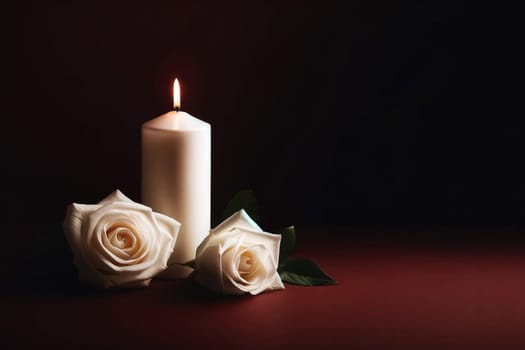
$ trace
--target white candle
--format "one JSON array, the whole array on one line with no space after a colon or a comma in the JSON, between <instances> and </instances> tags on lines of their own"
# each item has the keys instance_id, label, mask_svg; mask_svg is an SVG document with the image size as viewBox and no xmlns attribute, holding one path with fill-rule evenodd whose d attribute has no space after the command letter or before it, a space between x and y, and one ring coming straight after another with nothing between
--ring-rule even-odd
<instances>
[{"instance_id":1,"label":"white candle","mask_svg":"<svg viewBox=\"0 0 525 350\"><path fill-rule=\"evenodd\" d=\"M180 222L182 226L175 247L174 252L170 259L168 269L163 272L160 277L169 278L185 278L192 270L176 264L190 261L195 258L196 248L208 233L210 228L211 174L211 128L209 124L194 117L187 113L180 111L180 88L177 78L174 83L174 110L153 119L143 124L142 129L142 200L144 204L151 207L155 211L166 214Z\"/></svg>"}]
</instances>

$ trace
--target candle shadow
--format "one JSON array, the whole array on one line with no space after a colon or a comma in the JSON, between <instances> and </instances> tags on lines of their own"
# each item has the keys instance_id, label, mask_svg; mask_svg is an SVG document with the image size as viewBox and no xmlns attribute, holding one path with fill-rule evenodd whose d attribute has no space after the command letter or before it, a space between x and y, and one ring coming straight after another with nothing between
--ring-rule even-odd
<instances>
[{"instance_id":1,"label":"candle shadow","mask_svg":"<svg viewBox=\"0 0 525 350\"><path fill-rule=\"evenodd\" d=\"M232 303L236 303L249 300L251 295L243 295L239 296L219 294L208 289L196 283L190 277L177 285L172 286L169 294L169 298L164 301L170 303L179 303L187 305L205 305L212 304L216 305Z\"/></svg>"}]
</instances>

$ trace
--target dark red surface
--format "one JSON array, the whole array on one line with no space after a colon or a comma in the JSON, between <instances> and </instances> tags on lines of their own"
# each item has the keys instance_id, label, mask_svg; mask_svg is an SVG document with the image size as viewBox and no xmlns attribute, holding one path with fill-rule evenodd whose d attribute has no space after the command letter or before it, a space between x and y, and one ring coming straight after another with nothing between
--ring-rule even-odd
<instances>
[{"instance_id":1,"label":"dark red surface","mask_svg":"<svg viewBox=\"0 0 525 350\"><path fill-rule=\"evenodd\" d=\"M330 237L320 232L314 236L301 237L302 245L296 256L310 256L338 281L338 285L321 287L299 287L287 285L287 290L263 294L255 297L219 297L183 281L155 281L147 289L102 292L85 289L72 282L63 285L58 281L55 288L13 293L2 298L2 343L28 348L115 349L199 349L204 348L229 349L321 348L332 349L525 349L525 246L521 244L505 245L476 244L404 243L361 241Z\"/></svg>"}]
</instances>

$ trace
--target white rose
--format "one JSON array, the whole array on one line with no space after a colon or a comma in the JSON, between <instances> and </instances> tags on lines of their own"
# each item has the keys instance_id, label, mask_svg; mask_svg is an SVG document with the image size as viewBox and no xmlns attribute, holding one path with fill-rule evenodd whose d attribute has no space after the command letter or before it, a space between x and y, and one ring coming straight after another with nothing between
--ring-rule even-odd
<instances>
[{"instance_id":1,"label":"white rose","mask_svg":"<svg viewBox=\"0 0 525 350\"><path fill-rule=\"evenodd\" d=\"M210 233L199 246L196 253L196 261L195 280L202 285L220 293L233 294L237 295L247 293L255 295L267 290L285 289L277 271L281 236L265 232L249 217L245 211L241 209L215 228Z\"/></svg>"},{"instance_id":2,"label":"white rose","mask_svg":"<svg viewBox=\"0 0 525 350\"><path fill-rule=\"evenodd\" d=\"M89 205L72 203L68 208L64 224L65 235L73 252L75 265L78 271L80 280L98 287L107 288L120 286L124 287L147 286L153 277L166 268L168 259L172 253L181 225L175 220L167 216L153 212L150 208L138 203L134 202L117 190L96 205Z\"/></svg>"}]
</instances>

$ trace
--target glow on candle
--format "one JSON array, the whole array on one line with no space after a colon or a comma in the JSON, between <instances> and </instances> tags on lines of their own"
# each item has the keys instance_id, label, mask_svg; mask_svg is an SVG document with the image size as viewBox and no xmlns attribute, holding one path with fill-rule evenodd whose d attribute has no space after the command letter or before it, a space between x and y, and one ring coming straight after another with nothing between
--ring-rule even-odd
<instances>
[{"instance_id":1,"label":"glow on candle","mask_svg":"<svg viewBox=\"0 0 525 350\"><path fill-rule=\"evenodd\" d=\"M181 110L179 80L175 79L173 83L173 110L145 122L142 126L142 202L157 212L170 216L182 224L173 253L169 260L169 266L159 277L166 278L185 278L191 273L191 269L181 265L181 264L195 259L196 248L208 234L210 229L211 197L211 125Z\"/></svg>"},{"instance_id":2,"label":"glow on candle","mask_svg":"<svg viewBox=\"0 0 525 350\"><path fill-rule=\"evenodd\" d=\"M180 110L181 106L180 89L180 85L178 80L177 77L174 81L173 86L173 106L176 111Z\"/></svg>"}]
</instances>

